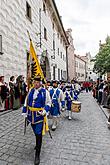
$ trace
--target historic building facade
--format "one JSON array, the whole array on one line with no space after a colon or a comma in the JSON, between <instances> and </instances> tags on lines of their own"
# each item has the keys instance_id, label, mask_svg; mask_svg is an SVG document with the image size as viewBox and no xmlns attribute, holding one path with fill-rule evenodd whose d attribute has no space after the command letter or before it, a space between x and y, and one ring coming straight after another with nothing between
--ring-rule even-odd
<instances>
[{"instance_id":1,"label":"historic building facade","mask_svg":"<svg viewBox=\"0 0 110 165\"><path fill-rule=\"evenodd\" d=\"M28 30L33 41L34 46L46 78L49 79L62 79L62 78L66 79L66 50L68 43L62 22L57 9L55 2L50 0L15 0L2 0L0 3L0 45L2 45L2 52L0 56L0 74L5 76L5 80L8 81L10 76L24 75L26 78L27 67L26 69L27 63L27 55L29 51L29 39L27 31Z\"/></svg>"},{"instance_id":2,"label":"historic building facade","mask_svg":"<svg viewBox=\"0 0 110 165\"><path fill-rule=\"evenodd\" d=\"M71 79L75 78L75 52L74 54L75 48L74 47L72 33L72 29L68 29L66 32L68 38L69 44L67 51L67 63L68 61L67 66L68 80L73 80Z\"/></svg>"},{"instance_id":3,"label":"historic building facade","mask_svg":"<svg viewBox=\"0 0 110 165\"><path fill-rule=\"evenodd\" d=\"M75 76L76 80L80 81L81 82L85 81L86 79L86 61L84 61L81 57L81 56L75 54Z\"/></svg>"},{"instance_id":4,"label":"historic building facade","mask_svg":"<svg viewBox=\"0 0 110 165\"><path fill-rule=\"evenodd\" d=\"M93 71L94 67L95 60L91 55L89 51L88 54L87 52L85 56L81 56L81 57L85 62L86 60L86 81L96 81L99 76L98 74L97 74Z\"/></svg>"}]
</instances>

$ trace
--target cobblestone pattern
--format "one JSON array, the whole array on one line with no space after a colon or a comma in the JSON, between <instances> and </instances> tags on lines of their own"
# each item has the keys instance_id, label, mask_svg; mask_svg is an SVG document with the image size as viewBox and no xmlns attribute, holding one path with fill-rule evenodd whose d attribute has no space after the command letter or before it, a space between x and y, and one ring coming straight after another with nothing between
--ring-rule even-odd
<instances>
[{"instance_id":1,"label":"cobblestone pattern","mask_svg":"<svg viewBox=\"0 0 110 165\"><path fill-rule=\"evenodd\" d=\"M73 113L73 119L70 121L66 118L64 113L59 122L60 123L58 129L54 132L52 132L53 139L51 140L48 134L43 138L43 143L41 155L41 165L110 165L110 132L106 125L106 119L104 115L99 107L95 101L89 93L82 93L80 97L80 101L82 102L82 111L78 114ZM23 132L24 128L23 123L23 119L21 115L20 111L14 111L0 116L0 165L33 165L34 159L34 154L35 138L30 126L28 126L26 135L24 137Z\"/></svg>"}]
</instances>

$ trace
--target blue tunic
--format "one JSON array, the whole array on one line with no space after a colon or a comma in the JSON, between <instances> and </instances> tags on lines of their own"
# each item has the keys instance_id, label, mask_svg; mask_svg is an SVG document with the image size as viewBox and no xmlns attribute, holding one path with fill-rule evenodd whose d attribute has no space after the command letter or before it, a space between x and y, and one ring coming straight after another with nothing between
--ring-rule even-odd
<instances>
[{"instance_id":1,"label":"blue tunic","mask_svg":"<svg viewBox=\"0 0 110 165\"><path fill-rule=\"evenodd\" d=\"M41 114L40 116L36 111L31 111L29 108L29 107L34 108L44 108L48 113L48 110L51 108L47 105L45 105L46 97L46 90L44 88L40 88L38 93L37 98L34 99L34 105L32 105L33 101L33 97L35 89L33 87L29 93L27 100L27 108L25 105L23 108L23 113L27 113L27 118L29 122L30 122L32 127L35 134L41 134L42 132L43 126L43 122L44 118Z\"/></svg>"},{"instance_id":2,"label":"blue tunic","mask_svg":"<svg viewBox=\"0 0 110 165\"><path fill-rule=\"evenodd\" d=\"M71 90L67 91L65 93L65 98L67 109L67 110L71 111L71 106L73 98L73 91Z\"/></svg>"},{"instance_id":3,"label":"blue tunic","mask_svg":"<svg viewBox=\"0 0 110 165\"><path fill-rule=\"evenodd\" d=\"M57 88L58 89L53 89L53 87L50 91L50 96L52 100L52 102L51 111L50 111L52 116L58 116L60 113L60 101L59 103L60 92L63 92L61 90ZM65 104L64 100L61 100L62 107L64 107ZM53 91L56 90L56 92Z\"/></svg>"}]
</instances>

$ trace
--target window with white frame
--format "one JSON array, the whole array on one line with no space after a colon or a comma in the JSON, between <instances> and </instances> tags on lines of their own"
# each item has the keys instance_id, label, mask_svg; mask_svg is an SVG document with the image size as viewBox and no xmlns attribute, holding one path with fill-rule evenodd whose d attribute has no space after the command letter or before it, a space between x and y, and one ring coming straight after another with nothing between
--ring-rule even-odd
<instances>
[{"instance_id":1,"label":"window with white frame","mask_svg":"<svg viewBox=\"0 0 110 165\"><path fill-rule=\"evenodd\" d=\"M27 1L26 4L26 15L29 20L32 20L31 9L31 7Z\"/></svg>"},{"instance_id":2,"label":"window with white frame","mask_svg":"<svg viewBox=\"0 0 110 165\"><path fill-rule=\"evenodd\" d=\"M58 49L58 56L59 54L59 47Z\"/></svg>"},{"instance_id":3,"label":"window with white frame","mask_svg":"<svg viewBox=\"0 0 110 165\"><path fill-rule=\"evenodd\" d=\"M44 39L47 40L47 30L44 26Z\"/></svg>"},{"instance_id":4,"label":"window with white frame","mask_svg":"<svg viewBox=\"0 0 110 165\"><path fill-rule=\"evenodd\" d=\"M62 52L60 53L61 55L61 59L62 57Z\"/></svg>"},{"instance_id":5,"label":"window with white frame","mask_svg":"<svg viewBox=\"0 0 110 165\"><path fill-rule=\"evenodd\" d=\"M60 69L58 67L58 80L60 80Z\"/></svg>"},{"instance_id":6,"label":"window with white frame","mask_svg":"<svg viewBox=\"0 0 110 165\"><path fill-rule=\"evenodd\" d=\"M0 35L0 54L2 54L2 35Z\"/></svg>"},{"instance_id":7,"label":"window with white frame","mask_svg":"<svg viewBox=\"0 0 110 165\"><path fill-rule=\"evenodd\" d=\"M46 14L46 5L44 1L43 4L43 10Z\"/></svg>"},{"instance_id":8,"label":"window with white frame","mask_svg":"<svg viewBox=\"0 0 110 165\"><path fill-rule=\"evenodd\" d=\"M65 60L65 57L63 53L63 60Z\"/></svg>"}]
</instances>

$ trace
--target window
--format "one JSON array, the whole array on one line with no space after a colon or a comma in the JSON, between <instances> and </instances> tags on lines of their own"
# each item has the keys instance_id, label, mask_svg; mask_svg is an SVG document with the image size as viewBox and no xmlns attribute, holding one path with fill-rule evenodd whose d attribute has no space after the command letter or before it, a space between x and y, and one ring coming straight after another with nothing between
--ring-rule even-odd
<instances>
[{"instance_id":1,"label":"window","mask_svg":"<svg viewBox=\"0 0 110 165\"><path fill-rule=\"evenodd\" d=\"M59 40L59 33L57 33L57 36Z\"/></svg>"},{"instance_id":2,"label":"window","mask_svg":"<svg viewBox=\"0 0 110 165\"><path fill-rule=\"evenodd\" d=\"M60 69L58 67L58 80L60 80Z\"/></svg>"},{"instance_id":3,"label":"window","mask_svg":"<svg viewBox=\"0 0 110 165\"><path fill-rule=\"evenodd\" d=\"M64 55L63 53L63 60L65 60Z\"/></svg>"},{"instance_id":4,"label":"window","mask_svg":"<svg viewBox=\"0 0 110 165\"><path fill-rule=\"evenodd\" d=\"M52 26L54 30L54 22L52 25Z\"/></svg>"},{"instance_id":5,"label":"window","mask_svg":"<svg viewBox=\"0 0 110 165\"><path fill-rule=\"evenodd\" d=\"M47 30L44 26L44 39L48 40L47 39Z\"/></svg>"},{"instance_id":6,"label":"window","mask_svg":"<svg viewBox=\"0 0 110 165\"><path fill-rule=\"evenodd\" d=\"M2 52L2 35L0 35L0 54L4 54Z\"/></svg>"},{"instance_id":7,"label":"window","mask_svg":"<svg viewBox=\"0 0 110 165\"><path fill-rule=\"evenodd\" d=\"M59 54L59 47L58 49L58 56Z\"/></svg>"},{"instance_id":8,"label":"window","mask_svg":"<svg viewBox=\"0 0 110 165\"><path fill-rule=\"evenodd\" d=\"M61 78L62 80L63 73L62 69L61 72Z\"/></svg>"},{"instance_id":9,"label":"window","mask_svg":"<svg viewBox=\"0 0 110 165\"><path fill-rule=\"evenodd\" d=\"M63 40L61 35L60 42L62 45Z\"/></svg>"},{"instance_id":10,"label":"window","mask_svg":"<svg viewBox=\"0 0 110 165\"><path fill-rule=\"evenodd\" d=\"M53 80L55 80L55 66L53 66Z\"/></svg>"},{"instance_id":11,"label":"window","mask_svg":"<svg viewBox=\"0 0 110 165\"><path fill-rule=\"evenodd\" d=\"M53 49L55 52L55 41L53 39Z\"/></svg>"},{"instance_id":12,"label":"window","mask_svg":"<svg viewBox=\"0 0 110 165\"><path fill-rule=\"evenodd\" d=\"M43 3L43 10L46 14L46 6L44 2Z\"/></svg>"},{"instance_id":13,"label":"window","mask_svg":"<svg viewBox=\"0 0 110 165\"><path fill-rule=\"evenodd\" d=\"M62 51L61 53L61 59L62 57Z\"/></svg>"},{"instance_id":14,"label":"window","mask_svg":"<svg viewBox=\"0 0 110 165\"><path fill-rule=\"evenodd\" d=\"M31 8L28 2L26 2L26 16L27 16L30 21L31 19Z\"/></svg>"},{"instance_id":15,"label":"window","mask_svg":"<svg viewBox=\"0 0 110 165\"><path fill-rule=\"evenodd\" d=\"M78 63L79 62L75 61L75 67L78 67Z\"/></svg>"}]
</instances>

